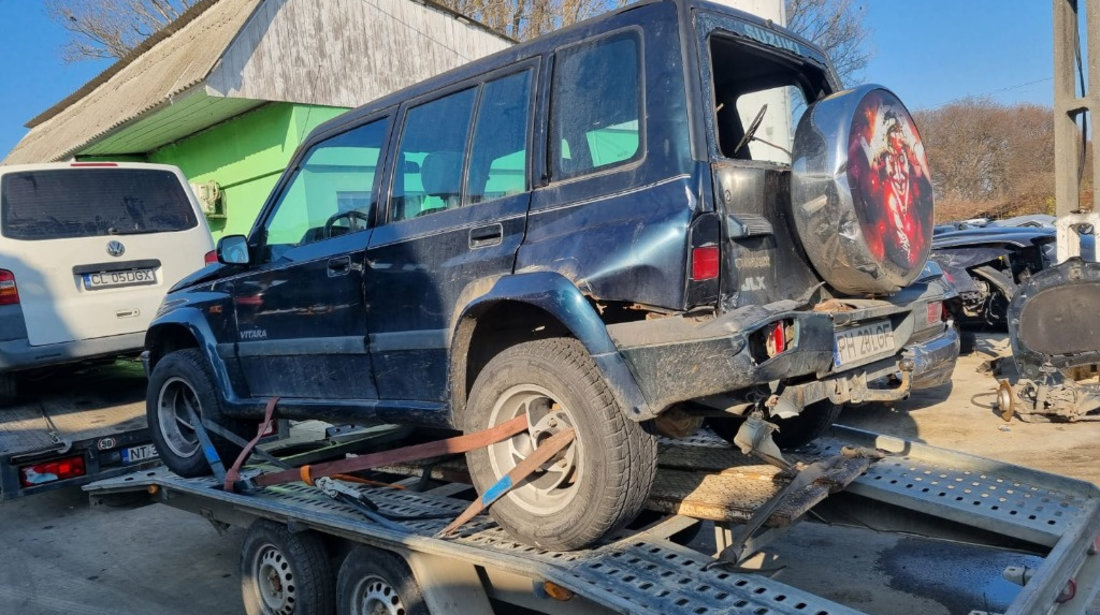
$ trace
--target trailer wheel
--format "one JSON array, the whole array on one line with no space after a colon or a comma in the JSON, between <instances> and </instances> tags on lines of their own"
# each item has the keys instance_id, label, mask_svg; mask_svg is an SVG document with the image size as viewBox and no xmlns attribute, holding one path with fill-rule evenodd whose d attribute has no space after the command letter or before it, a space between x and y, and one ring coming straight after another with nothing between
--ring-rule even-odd
<instances>
[{"instance_id":1,"label":"trailer wheel","mask_svg":"<svg viewBox=\"0 0 1100 615\"><path fill-rule=\"evenodd\" d=\"M421 590L405 560L394 553L360 545L350 552L339 570L336 588L338 604L337 613L351 615L429 615L429 611L424 602Z\"/></svg>"},{"instance_id":2,"label":"trailer wheel","mask_svg":"<svg viewBox=\"0 0 1100 615\"><path fill-rule=\"evenodd\" d=\"M806 407L796 416L785 419L771 419L780 429L773 433L773 441L782 449L796 448L812 441L826 432L834 423L844 407L826 400L822 400ZM732 442L743 420L739 418L712 417L707 419L707 425L719 436L727 441Z\"/></svg>"},{"instance_id":3,"label":"trailer wheel","mask_svg":"<svg viewBox=\"0 0 1100 615\"><path fill-rule=\"evenodd\" d=\"M190 407L198 416L210 420L242 437L248 435L249 423L224 417L216 385L205 358L198 349L190 348L170 353L157 363L149 380L147 394L147 417L153 439L161 459L170 470L183 477L206 476L211 471L186 409ZM241 449L222 438L211 434L211 440L224 463L232 463Z\"/></svg>"},{"instance_id":4,"label":"trailer wheel","mask_svg":"<svg viewBox=\"0 0 1100 615\"><path fill-rule=\"evenodd\" d=\"M502 442L466 454L471 477L479 493L484 493L531 452L541 440L571 426L576 432L576 438L567 448L490 507L490 513L500 526L521 541L551 550L581 549L629 522L643 509L656 473L656 440L639 424L626 418L586 349L572 338L549 338L512 345L491 359L476 378L466 409L464 428L469 432L487 428L524 414L528 415L529 430Z\"/></svg>"},{"instance_id":5,"label":"trailer wheel","mask_svg":"<svg viewBox=\"0 0 1100 615\"><path fill-rule=\"evenodd\" d=\"M333 574L325 548L319 536L310 532L292 533L283 525L261 518L251 525L244 539L241 550L240 567L243 604L248 615L327 615L333 612L335 603Z\"/></svg>"}]
</instances>

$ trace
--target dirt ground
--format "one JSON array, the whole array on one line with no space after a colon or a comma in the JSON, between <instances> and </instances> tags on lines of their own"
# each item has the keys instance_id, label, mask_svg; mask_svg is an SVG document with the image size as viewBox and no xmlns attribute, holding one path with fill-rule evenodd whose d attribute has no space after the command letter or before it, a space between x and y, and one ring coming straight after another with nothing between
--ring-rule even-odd
<instances>
[{"instance_id":1,"label":"dirt ground","mask_svg":"<svg viewBox=\"0 0 1100 615\"><path fill-rule=\"evenodd\" d=\"M910 399L888 406L874 404L846 409L838 421L842 424L912 440L1089 481L1100 486L1100 420L1071 423L1025 423L1016 418L1006 424L995 407L996 379L987 373L979 373L978 368L992 357L1009 355L1007 336L1002 335L984 335L979 337L976 353L960 358L951 385L915 393Z\"/></svg>"}]
</instances>

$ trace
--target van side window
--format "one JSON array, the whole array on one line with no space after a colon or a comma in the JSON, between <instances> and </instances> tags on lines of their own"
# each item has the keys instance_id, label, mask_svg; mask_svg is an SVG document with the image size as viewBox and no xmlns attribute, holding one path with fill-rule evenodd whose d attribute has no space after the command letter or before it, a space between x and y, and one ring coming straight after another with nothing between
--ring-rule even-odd
<instances>
[{"instance_id":1,"label":"van side window","mask_svg":"<svg viewBox=\"0 0 1100 615\"><path fill-rule=\"evenodd\" d=\"M636 33L628 32L561 50L557 52L551 96L553 160L553 177L559 180L583 175L630 162L641 156L640 119L642 115L640 40Z\"/></svg>"},{"instance_id":2,"label":"van side window","mask_svg":"<svg viewBox=\"0 0 1100 615\"><path fill-rule=\"evenodd\" d=\"M389 118L374 121L331 138L311 148L280 197L266 223L266 243L269 261L275 260L287 249L335 236L367 229L379 156L384 142Z\"/></svg>"},{"instance_id":3,"label":"van side window","mask_svg":"<svg viewBox=\"0 0 1100 615\"><path fill-rule=\"evenodd\" d=\"M528 70L492 81L483 86L479 104L466 191L466 203L477 203L528 191L527 177L528 127L529 123L532 71Z\"/></svg>"},{"instance_id":4,"label":"van side window","mask_svg":"<svg viewBox=\"0 0 1100 615\"><path fill-rule=\"evenodd\" d=\"M458 207L461 203L462 179L464 153L477 89L470 88L413 108L408 111L399 146L390 203L392 219L396 221L408 219L429 213Z\"/></svg>"}]
</instances>

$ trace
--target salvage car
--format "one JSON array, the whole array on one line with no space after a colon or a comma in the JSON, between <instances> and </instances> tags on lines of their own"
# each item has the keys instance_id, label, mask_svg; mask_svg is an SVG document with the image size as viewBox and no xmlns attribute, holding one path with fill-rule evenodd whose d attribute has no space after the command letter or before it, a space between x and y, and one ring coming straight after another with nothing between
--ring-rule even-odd
<instances>
[{"instance_id":1,"label":"salvage car","mask_svg":"<svg viewBox=\"0 0 1100 615\"><path fill-rule=\"evenodd\" d=\"M555 433L574 428L573 444L492 506L493 518L519 540L548 549L582 548L631 520L645 504L657 467L656 431L669 431L665 418L726 421L758 442L775 423L788 446L808 441L826 430L843 403L904 398L914 389L948 383L957 355L957 337L944 318L943 302L950 292L939 276L923 277L932 237L932 190L922 143L908 110L889 90L875 85L843 90L826 56L817 47L770 22L707 1L644 1L506 50L358 108L315 129L301 146L247 235L221 238L218 263L183 281L169 294L147 336L148 416L162 458L173 471L189 477L209 472L191 414L241 434L252 428L271 399L281 417L414 424L473 432L525 415L527 431L466 456L472 480L482 494ZM230 459L238 449L220 437L214 443Z\"/></svg>"},{"instance_id":2,"label":"salvage car","mask_svg":"<svg viewBox=\"0 0 1100 615\"><path fill-rule=\"evenodd\" d=\"M65 364L138 356L144 348L145 332L168 288L214 259L213 241L198 203L181 171L175 166L142 163L76 162L0 166L0 403L11 403L16 397L19 372Z\"/></svg>"}]
</instances>

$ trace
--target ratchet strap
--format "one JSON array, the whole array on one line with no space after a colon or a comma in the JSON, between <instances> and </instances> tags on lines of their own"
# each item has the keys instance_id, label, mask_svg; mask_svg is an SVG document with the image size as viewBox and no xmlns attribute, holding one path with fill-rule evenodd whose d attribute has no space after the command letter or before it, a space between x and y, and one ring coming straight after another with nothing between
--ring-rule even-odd
<instances>
[{"instance_id":1,"label":"ratchet strap","mask_svg":"<svg viewBox=\"0 0 1100 615\"><path fill-rule=\"evenodd\" d=\"M457 529L480 513L522 481L567 446L575 437L575 430L571 428L557 433L541 443L532 453L517 464L510 472L489 488L453 521L440 532L438 536L445 536Z\"/></svg>"},{"instance_id":2,"label":"ratchet strap","mask_svg":"<svg viewBox=\"0 0 1100 615\"><path fill-rule=\"evenodd\" d=\"M259 487L281 484L300 480L312 486L315 480L321 477L354 472L382 466L421 460L444 455L463 453L503 441L527 429L527 418L525 414L485 430L441 440L373 453L315 465L306 465L299 468L259 475L250 481L252 485Z\"/></svg>"},{"instance_id":3,"label":"ratchet strap","mask_svg":"<svg viewBox=\"0 0 1100 615\"><path fill-rule=\"evenodd\" d=\"M251 454L257 444L271 425L274 415L275 408L280 398L276 396L268 400L265 408L264 421L258 426L256 436L245 445L232 466L225 474L224 487L225 491L232 493L235 485L239 479L239 472L241 467Z\"/></svg>"}]
</instances>

